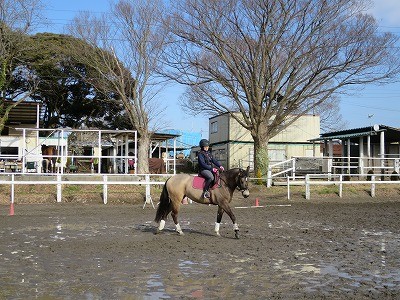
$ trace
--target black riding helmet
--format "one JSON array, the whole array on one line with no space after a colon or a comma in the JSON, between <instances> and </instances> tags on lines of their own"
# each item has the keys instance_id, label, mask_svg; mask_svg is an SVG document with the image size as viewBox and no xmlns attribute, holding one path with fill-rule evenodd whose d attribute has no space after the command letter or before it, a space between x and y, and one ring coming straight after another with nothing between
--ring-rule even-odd
<instances>
[{"instance_id":1,"label":"black riding helmet","mask_svg":"<svg viewBox=\"0 0 400 300\"><path fill-rule=\"evenodd\" d=\"M206 139L202 139L199 144L200 147L203 148L207 146L209 146L209 141Z\"/></svg>"}]
</instances>

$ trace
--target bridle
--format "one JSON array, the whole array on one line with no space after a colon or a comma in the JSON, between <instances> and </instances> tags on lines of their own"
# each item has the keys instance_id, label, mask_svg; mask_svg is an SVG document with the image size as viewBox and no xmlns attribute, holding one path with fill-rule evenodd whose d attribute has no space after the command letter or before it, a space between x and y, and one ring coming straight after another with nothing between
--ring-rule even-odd
<instances>
[{"instance_id":1,"label":"bridle","mask_svg":"<svg viewBox=\"0 0 400 300\"><path fill-rule=\"evenodd\" d=\"M241 185L241 181L244 177L246 182L247 182L248 178L247 176L242 176L242 175L245 171L243 169L239 169L239 173L237 177L237 183L236 181L237 188L236 186L237 190L242 192L248 188L243 188Z\"/></svg>"}]
</instances>

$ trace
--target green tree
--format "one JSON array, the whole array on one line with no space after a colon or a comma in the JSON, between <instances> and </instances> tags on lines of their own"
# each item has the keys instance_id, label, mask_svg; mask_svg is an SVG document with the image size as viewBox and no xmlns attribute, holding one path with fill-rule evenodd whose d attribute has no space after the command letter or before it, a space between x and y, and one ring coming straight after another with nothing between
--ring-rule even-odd
<instances>
[{"instance_id":1,"label":"green tree","mask_svg":"<svg viewBox=\"0 0 400 300\"><path fill-rule=\"evenodd\" d=\"M47 33L41 33L30 37L30 51L25 54L25 59L29 68L36 78L38 82L37 88L31 96L33 100L42 102L44 108L43 119L43 126L48 128L61 127L70 127L75 128L79 127L83 124L100 128L113 127L113 123L116 114L119 114L123 107L119 107L110 104L110 101L105 101L105 95L95 89L90 82L99 77L95 70L75 59L76 53L71 54L70 49L82 49L87 46L83 41L67 35L63 35ZM95 56L97 50L92 48L91 56Z\"/></svg>"},{"instance_id":2,"label":"green tree","mask_svg":"<svg viewBox=\"0 0 400 300\"><path fill-rule=\"evenodd\" d=\"M40 17L39 12L42 7L41 0L0 0L0 131L2 131L8 119L9 111L21 102L29 98L36 86L36 82L29 72L25 67L22 57L22 53L27 50L27 35Z\"/></svg>"},{"instance_id":3,"label":"green tree","mask_svg":"<svg viewBox=\"0 0 400 300\"><path fill-rule=\"evenodd\" d=\"M8 118L10 111L16 106L30 97L36 86L36 82L27 69L21 60L23 49L27 49L26 42L28 36L18 31L14 31L5 24L0 22L0 132L3 130Z\"/></svg>"}]
</instances>

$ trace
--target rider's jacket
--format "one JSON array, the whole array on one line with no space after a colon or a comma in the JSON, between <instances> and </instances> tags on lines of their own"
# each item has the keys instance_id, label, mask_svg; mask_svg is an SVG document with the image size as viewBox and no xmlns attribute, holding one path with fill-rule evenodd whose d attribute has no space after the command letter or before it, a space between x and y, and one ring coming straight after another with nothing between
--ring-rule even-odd
<instances>
[{"instance_id":1,"label":"rider's jacket","mask_svg":"<svg viewBox=\"0 0 400 300\"><path fill-rule=\"evenodd\" d=\"M219 168L221 165L212 155L210 151L201 150L198 154L198 160L199 168L199 172L206 170L212 171L213 165L213 164Z\"/></svg>"}]
</instances>

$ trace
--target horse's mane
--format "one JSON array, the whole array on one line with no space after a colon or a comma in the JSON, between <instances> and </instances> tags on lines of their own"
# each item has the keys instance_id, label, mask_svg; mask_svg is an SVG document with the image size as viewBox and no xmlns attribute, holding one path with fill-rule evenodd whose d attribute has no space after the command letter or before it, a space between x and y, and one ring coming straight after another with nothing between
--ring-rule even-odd
<instances>
[{"instance_id":1,"label":"horse's mane","mask_svg":"<svg viewBox=\"0 0 400 300\"><path fill-rule=\"evenodd\" d=\"M243 169L236 167L237 168L232 168L225 171L220 174L221 180L225 181L225 184L229 186L231 186L236 185L237 181L236 182L237 176L241 171L245 171Z\"/></svg>"},{"instance_id":2,"label":"horse's mane","mask_svg":"<svg viewBox=\"0 0 400 300\"><path fill-rule=\"evenodd\" d=\"M244 171L244 170L238 167L234 168L232 168L221 173L222 174L220 175L225 174L226 177L236 176L240 171Z\"/></svg>"}]
</instances>

